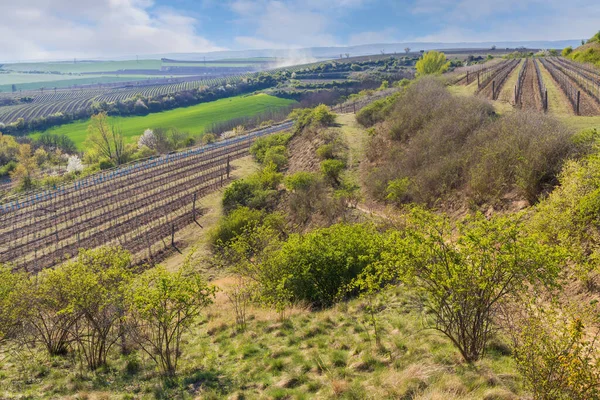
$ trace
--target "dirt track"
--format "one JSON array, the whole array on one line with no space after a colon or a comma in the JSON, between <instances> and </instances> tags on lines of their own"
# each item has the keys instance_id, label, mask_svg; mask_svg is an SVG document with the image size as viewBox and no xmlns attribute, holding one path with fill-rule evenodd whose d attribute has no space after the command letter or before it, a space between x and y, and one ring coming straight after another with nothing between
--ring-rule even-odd
<instances>
[{"instance_id":1,"label":"dirt track","mask_svg":"<svg viewBox=\"0 0 600 400\"><path fill-rule=\"evenodd\" d=\"M537 81L536 70L534 64L534 60L529 60L525 72L523 83L521 98L521 108L524 110L543 111L542 100Z\"/></svg>"}]
</instances>

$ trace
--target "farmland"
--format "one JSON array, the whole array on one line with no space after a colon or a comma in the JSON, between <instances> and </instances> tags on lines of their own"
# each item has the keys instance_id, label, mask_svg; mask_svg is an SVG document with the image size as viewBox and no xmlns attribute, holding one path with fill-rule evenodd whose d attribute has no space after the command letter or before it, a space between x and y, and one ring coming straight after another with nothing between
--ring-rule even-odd
<instances>
[{"instance_id":1,"label":"farmland","mask_svg":"<svg viewBox=\"0 0 600 400\"><path fill-rule=\"evenodd\" d=\"M561 57L530 57L523 59L504 60L492 64L488 63L478 66L458 69L449 75L451 82L457 85L471 88L476 93L491 100L498 100L501 92L507 93L511 106L527 110L547 112L561 116L570 115L586 117L593 117L600 116L600 70L592 66L583 65ZM504 87L509 80L512 87Z\"/></svg>"},{"instance_id":2,"label":"farmland","mask_svg":"<svg viewBox=\"0 0 600 400\"><path fill-rule=\"evenodd\" d=\"M196 217L201 214L200 198L222 186L231 178L231 161L246 155L250 145L257 137L291 128L289 122L219 143L164 156L137 163L115 170L103 172L50 191L32 194L3 204L0 210L0 244L0 262L9 262L32 271L39 271L75 254L78 248L118 243L133 253L143 253L139 258L152 259L158 242L170 235L170 244L175 244L174 232L194 222Z\"/></svg>"},{"instance_id":3,"label":"farmland","mask_svg":"<svg viewBox=\"0 0 600 400\"><path fill-rule=\"evenodd\" d=\"M193 106L155 113L146 116L124 117L110 117L110 122L121 129L126 142L132 142L148 128L170 128L175 127L194 136L202 135L207 127L214 123L242 117L252 116L271 109L284 108L296 102L292 100L283 99L263 94L258 94L251 96L243 96L223 99L212 102L200 104ZM47 132L68 135L81 150L87 135L87 127L90 121L84 120L52 128Z\"/></svg>"}]
</instances>

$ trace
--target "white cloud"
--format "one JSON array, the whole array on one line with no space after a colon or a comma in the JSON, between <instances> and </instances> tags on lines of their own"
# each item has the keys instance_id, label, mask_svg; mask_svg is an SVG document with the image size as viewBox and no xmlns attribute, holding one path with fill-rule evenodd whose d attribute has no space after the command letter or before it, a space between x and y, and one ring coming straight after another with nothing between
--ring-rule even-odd
<instances>
[{"instance_id":1,"label":"white cloud","mask_svg":"<svg viewBox=\"0 0 600 400\"><path fill-rule=\"evenodd\" d=\"M153 2L146 0L21 0L18 2L0 1L0 13L3 17L0 26L0 56L5 60L82 58L89 57L145 54L175 52L197 52L221 50L210 41L196 34L195 30L196 20L170 8L152 9Z\"/></svg>"}]
</instances>

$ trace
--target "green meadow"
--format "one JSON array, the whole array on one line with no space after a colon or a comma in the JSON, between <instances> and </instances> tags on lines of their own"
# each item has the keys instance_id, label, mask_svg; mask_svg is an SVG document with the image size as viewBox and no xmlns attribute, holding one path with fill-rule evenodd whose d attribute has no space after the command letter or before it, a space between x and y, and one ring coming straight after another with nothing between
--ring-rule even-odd
<instances>
[{"instance_id":1,"label":"green meadow","mask_svg":"<svg viewBox=\"0 0 600 400\"><path fill-rule=\"evenodd\" d=\"M176 128L195 136L199 136L203 134L206 128L217 122L221 122L233 119L257 115L269 109L287 106L295 102L292 100L284 99L264 94L257 94L250 96L239 96L172 110L142 116L128 117L110 117L109 122L120 128L127 143L134 142L146 129L167 128ZM90 120L83 120L52 128L46 131L55 134L65 134L74 140L79 149L83 150L87 134L87 128ZM39 136L40 131L31 135L34 137Z\"/></svg>"}]
</instances>

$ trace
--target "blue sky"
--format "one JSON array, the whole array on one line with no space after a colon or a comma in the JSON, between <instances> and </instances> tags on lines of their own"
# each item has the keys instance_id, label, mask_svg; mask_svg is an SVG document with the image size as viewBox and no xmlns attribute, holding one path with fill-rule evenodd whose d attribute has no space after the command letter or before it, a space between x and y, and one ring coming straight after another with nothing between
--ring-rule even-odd
<instances>
[{"instance_id":1,"label":"blue sky","mask_svg":"<svg viewBox=\"0 0 600 400\"><path fill-rule=\"evenodd\" d=\"M79 57L101 57L123 55L270 48L289 48L417 41L456 42L580 39L589 37L600 29L600 0L506 0L502 1L482 0L173 0L0 0L0 56L11 60Z\"/></svg>"}]
</instances>

